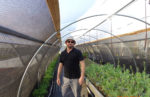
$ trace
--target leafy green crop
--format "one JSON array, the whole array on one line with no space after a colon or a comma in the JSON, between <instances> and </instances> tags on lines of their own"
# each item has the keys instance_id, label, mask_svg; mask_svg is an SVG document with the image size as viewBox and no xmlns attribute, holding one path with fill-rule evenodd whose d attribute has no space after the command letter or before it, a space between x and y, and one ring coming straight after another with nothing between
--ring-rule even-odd
<instances>
[{"instance_id":1,"label":"leafy green crop","mask_svg":"<svg viewBox=\"0 0 150 97\"><path fill-rule=\"evenodd\" d=\"M33 91L32 96L35 97L45 97L45 96L48 92L48 88L50 84L50 80L52 80L55 66L58 58L58 56L55 58L54 59L49 65L46 72L45 73L45 74L41 82L40 83L39 87Z\"/></svg>"},{"instance_id":2,"label":"leafy green crop","mask_svg":"<svg viewBox=\"0 0 150 97\"><path fill-rule=\"evenodd\" d=\"M126 69L122 70L122 68L118 65L116 68L111 64L108 63L104 65L92 64L86 67L86 73L85 73L88 79L97 87L102 88L102 90L100 90L105 92L103 93L109 97L119 97L117 96L126 97L132 97L130 96L137 97L150 97L150 81L149 74L145 74L147 73L144 71L142 73L138 72L134 73L136 74L130 73L130 71L128 69L124 70Z\"/></svg>"},{"instance_id":3,"label":"leafy green crop","mask_svg":"<svg viewBox=\"0 0 150 97\"><path fill-rule=\"evenodd\" d=\"M88 53L87 52L83 52L83 57L86 58L88 57Z\"/></svg>"}]
</instances>

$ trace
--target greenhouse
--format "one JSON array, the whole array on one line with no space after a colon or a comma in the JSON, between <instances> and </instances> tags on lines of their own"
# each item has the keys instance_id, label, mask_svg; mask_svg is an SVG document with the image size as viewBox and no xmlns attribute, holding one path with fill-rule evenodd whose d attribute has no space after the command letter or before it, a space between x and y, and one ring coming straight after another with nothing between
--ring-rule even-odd
<instances>
[{"instance_id":1,"label":"greenhouse","mask_svg":"<svg viewBox=\"0 0 150 97\"><path fill-rule=\"evenodd\" d=\"M57 80L58 69L60 65L62 52L66 49L66 40L71 36L75 41L75 48L82 52L82 56L84 57L85 67L85 72L84 81L81 87L81 92L80 97L150 97L150 0L0 0L0 97L62 97L62 88L58 85ZM75 97L73 92L70 88L66 97ZM60 77L62 83L64 74L65 73L61 73Z\"/></svg>"}]
</instances>

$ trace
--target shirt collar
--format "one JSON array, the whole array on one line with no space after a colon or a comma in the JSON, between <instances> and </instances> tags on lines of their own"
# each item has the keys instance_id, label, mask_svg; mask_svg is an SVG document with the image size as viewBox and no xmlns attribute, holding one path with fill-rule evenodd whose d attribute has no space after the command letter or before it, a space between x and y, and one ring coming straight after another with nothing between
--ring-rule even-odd
<instances>
[{"instance_id":1,"label":"shirt collar","mask_svg":"<svg viewBox=\"0 0 150 97\"><path fill-rule=\"evenodd\" d=\"M70 52L74 51L75 49L74 47ZM67 52L67 47L65 50L66 54Z\"/></svg>"}]
</instances>

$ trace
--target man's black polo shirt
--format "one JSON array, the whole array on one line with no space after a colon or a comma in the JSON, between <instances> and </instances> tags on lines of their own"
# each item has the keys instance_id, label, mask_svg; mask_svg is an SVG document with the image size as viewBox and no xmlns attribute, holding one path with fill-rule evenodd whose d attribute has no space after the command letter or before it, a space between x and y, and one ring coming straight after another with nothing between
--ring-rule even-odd
<instances>
[{"instance_id":1,"label":"man's black polo shirt","mask_svg":"<svg viewBox=\"0 0 150 97\"><path fill-rule=\"evenodd\" d=\"M80 50L79 50L75 48L73 48L68 54L66 50L65 50L61 53L60 58L60 62L63 64L64 68L64 75L65 77L74 79L75 78L79 78L80 76L81 71L80 70L79 62L83 60L83 56Z\"/></svg>"}]
</instances>

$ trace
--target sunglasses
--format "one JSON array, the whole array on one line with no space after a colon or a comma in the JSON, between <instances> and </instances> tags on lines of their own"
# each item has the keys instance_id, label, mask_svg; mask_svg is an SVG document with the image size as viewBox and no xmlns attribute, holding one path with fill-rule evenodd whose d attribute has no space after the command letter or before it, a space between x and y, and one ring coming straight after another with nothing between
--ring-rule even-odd
<instances>
[{"instance_id":1,"label":"sunglasses","mask_svg":"<svg viewBox=\"0 0 150 97\"><path fill-rule=\"evenodd\" d=\"M66 41L69 43L76 43L73 41Z\"/></svg>"}]
</instances>

